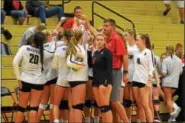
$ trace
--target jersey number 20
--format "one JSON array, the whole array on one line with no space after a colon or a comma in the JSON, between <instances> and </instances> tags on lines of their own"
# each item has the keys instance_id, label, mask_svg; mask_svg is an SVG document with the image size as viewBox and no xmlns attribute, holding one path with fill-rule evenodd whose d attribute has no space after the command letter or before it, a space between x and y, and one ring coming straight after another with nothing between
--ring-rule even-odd
<instances>
[{"instance_id":1,"label":"jersey number 20","mask_svg":"<svg viewBox=\"0 0 185 123\"><path fill-rule=\"evenodd\" d=\"M30 58L31 57L29 61L29 62L34 64L38 64L39 58L39 56L38 55L30 54Z\"/></svg>"}]
</instances>

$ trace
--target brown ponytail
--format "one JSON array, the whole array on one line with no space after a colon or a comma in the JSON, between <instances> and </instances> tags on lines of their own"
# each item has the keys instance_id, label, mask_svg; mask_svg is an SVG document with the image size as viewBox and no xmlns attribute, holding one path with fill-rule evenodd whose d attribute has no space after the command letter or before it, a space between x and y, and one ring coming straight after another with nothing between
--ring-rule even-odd
<instances>
[{"instance_id":1,"label":"brown ponytail","mask_svg":"<svg viewBox=\"0 0 185 123\"><path fill-rule=\"evenodd\" d=\"M145 44L146 48L150 49L151 51L152 49L150 38L148 34L139 34L141 38L141 39L145 41Z\"/></svg>"}]
</instances>

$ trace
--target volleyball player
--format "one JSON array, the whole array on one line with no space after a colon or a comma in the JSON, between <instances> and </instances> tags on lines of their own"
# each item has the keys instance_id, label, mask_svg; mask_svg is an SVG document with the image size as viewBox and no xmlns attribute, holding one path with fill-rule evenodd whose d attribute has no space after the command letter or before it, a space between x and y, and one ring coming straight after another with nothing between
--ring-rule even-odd
<instances>
[{"instance_id":1,"label":"volleyball player","mask_svg":"<svg viewBox=\"0 0 185 123\"><path fill-rule=\"evenodd\" d=\"M127 29L124 34L125 39L127 42L128 59L128 77L129 81L126 85L124 93L125 97L124 95L124 104L127 114L128 117L131 122L132 109L131 111L132 101L132 82L134 70L135 70L134 65L134 59L136 56L136 54L139 50L136 44L136 43L135 39L136 35L134 31L135 30ZM137 115L139 112L140 108L137 109Z\"/></svg>"},{"instance_id":2,"label":"volleyball player","mask_svg":"<svg viewBox=\"0 0 185 123\"><path fill-rule=\"evenodd\" d=\"M45 58L44 64L44 68L45 84L43 93L41 98L41 102L39 106L38 117L39 115L39 121L43 115L44 109L45 111L48 105L49 100L50 102L50 106L49 104L50 112L50 118L49 118L51 123L53 122L53 106L54 90L58 75L56 70L52 69L51 65L53 60L54 54L57 46L57 42L55 41L53 41L51 32L48 30L43 30L42 32L46 35L46 39L47 39L44 43L44 53L47 54L47 58Z\"/></svg>"},{"instance_id":3,"label":"volleyball player","mask_svg":"<svg viewBox=\"0 0 185 123\"><path fill-rule=\"evenodd\" d=\"M66 58L66 51L68 47L68 44L71 39L73 35L73 32L70 30L64 30L63 37L63 45L62 45L56 49L56 50L52 65L53 68L58 69L58 78L57 83L55 87L54 98L54 106L53 110L54 122L56 123L60 122L59 119L60 113L59 108L67 110L69 110L68 101L69 100L62 100L64 97L64 93L66 93L68 92L69 84L67 80L68 72L69 74L69 69L66 63L67 63Z\"/></svg>"},{"instance_id":4,"label":"volleyball player","mask_svg":"<svg viewBox=\"0 0 185 123\"><path fill-rule=\"evenodd\" d=\"M85 97L86 89L86 83L88 80L88 71L87 58L87 54L85 48L85 46L81 44L82 36L83 34L81 30L74 30L73 32L73 36L68 44L68 48L66 52L67 61L67 65L70 67L70 71L67 79L70 85L71 89L71 98L72 108L70 112L70 117L69 122L82 122L82 114L84 106Z\"/></svg>"},{"instance_id":5,"label":"volleyball player","mask_svg":"<svg viewBox=\"0 0 185 123\"><path fill-rule=\"evenodd\" d=\"M173 110L173 103L172 96L175 91L178 87L179 82L179 78L182 73L182 63L180 59L174 54L174 47L171 45L170 45L166 47L167 54L168 58L167 56L163 61L162 66L162 73L161 73L164 78L163 77L162 86L165 95L165 99L167 106L168 111L170 115L169 122L174 121L175 121L176 116L177 117L181 110L181 108L177 106L178 107Z\"/></svg>"},{"instance_id":6,"label":"volleyball player","mask_svg":"<svg viewBox=\"0 0 185 123\"><path fill-rule=\"evenodd\" d=\"M136 43L139 49L138 53L135 55L134 60L134 71L133 75L132 84L134 97L135 101L136 99L137 107L140 108L139 116L139 120L142 122L153 122L153 118L151 109L149 105L149 96L150 92L151 82L153 75L153 70L154 70L153 66L152 57L152 52L146 47L151 47L150 41L148 36L143 34L139 34L136 38Z\"/></svg>"},{"instance_id":7,"label":"volleyball player","mask_svg":"<svg viewBox=\"0 0 185 123\"><path fill-rule=\"evenodd\" d=\"M93 59L93 84L92 82L93 88L93 93L95 97L96 102L97 102L100 109L101 110L102 122L111 122L113 121L112 114L109 103L110 99L110 96L112 88L112 53L104 46L106 45L105 38L104 34L97 34L96 37L96 42L97 50L94 54Z\"/></svg>"},{"instance_id":8,"label":"volleyball player","mask_svg":"<svg viewBox=\"0 0 185 123\"><path fill-rule=\"evenodd\" d=\"M28 120L30 123L37 122L38 114L38 107L40 102L41 96L44 86L44 76L43 71L44 71L43 67L44 61L43 44L46 39L45 35L41 32L37 32L34 36L31 45L26 45L19 48L19 50L15 56L13 62L13 67L15 75L19 83L20 90L19 99L15 121L16 122L22 122L24 117L24 113L27 107L27 106L29 102L30 107L29 118ZM21 64L21 73L19 69L19 68L19 64Z\"/></svg>"},{"instance_id":9,"label":"volleyball player","mask_svg":"<svg viewBox=\"0 0 185 123\"><path fill-rule=\"evenodd\" d=\"M89 79L87 83L86 84L86 88L89 88L87 89L86 90L86 97L84 110L85 120L86 123L90 123L91 122L91 118L93 105L93 99L92 84L93 76L92 61L92 57L94 53L95 48L94 45L94 37L88 30L88 36L87 43L89 44L86 44L87 48L87 52L88 66L88 74L89 78L88 76Z\"/></svg>"},{"instance_id":10,"label":"volleyball player","mask_svg":"<svg viewBox=\"0 0 185 123\"><path fill-rule=\"evenodd\" d=\"M120 93L122 74L121 69L123 65L124 72L123 73L123 78L124 82L128 83L128 56L123 42L120 36L119 37L115 31L116 25L116 24L115 20L111 19L107 19L104 21L103 32L106 36L107 48L111 50L113 54L113 73L112 71L113 77L113 87L112 89L110 101L111 101L111 105L113 113L113 122L120 122L119 118L125 122L129 122L124 107L121 105L120 100ZM89 22L88 24L88 28L96 37L97 32L90 24Z\"/></svg>"}]
</instances>

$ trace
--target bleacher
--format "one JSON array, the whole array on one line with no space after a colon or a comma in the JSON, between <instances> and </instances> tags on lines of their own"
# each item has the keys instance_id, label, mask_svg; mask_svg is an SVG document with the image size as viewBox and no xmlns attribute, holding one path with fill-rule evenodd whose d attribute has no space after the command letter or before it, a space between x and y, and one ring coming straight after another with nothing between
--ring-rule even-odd
<instances>
[{"instance_id":1,"label":"bleacher","mask_svg":"<svg viewBox=\"0 0 185 123\"><path fill-rule=\"evenodd\" d=\"M165 8L162 1L115 1L105 0L103 1L98 1L102 4L133 21L136 27L137 33L146 33L150 35L152 43L156 44L155 45L155 52L158 56L165 51L165 46L168 44L176 45L176 43L180 43L184 44L184 26L180 24L179 15L175 5L172 4L172 10L166 18L162 14ZM17 52L21 37L24 31L29 27L34 26L40 23L40 19L34 17L30 17L28 26L26 23L22 26L18 25L13 25L13 21L10 16L6 16L5 21L4 27L8 29L13 35L12 39L8 41L2 36L1 41L7 43L11 49L12 55L10 56L1 56L1 70L2 74L1 76L2 86L6 86L13 92L18 83L15 79L13 72L12 65L12 61L14 56ZM92 16L92 1L86 1L74 0L64 5L64 10L68 13L72 13L73 9L76 5L80 5L83 9L84 13L91 18ZM94 5L94 10L99 13L104 17L110 17L115 19L118 25L124 28L124 29L128 28L132 28L132 25L123 19L111 13L105 9L99 6ZM46 22L49 29L54 29L58 22L56 17L48 18ZM101 27L103 20L95 16L95 28ZM13 103L7 99L4 99L1 104L2 106L7 105L7 106ZM161 113L165 113L167 111L162 103ZM54 1L50 0L50 4L54 5L59 3L59 1ZM25 7L25 1L22 1L22 2ZM3 0L1 4L3 6Z\"/></svg>"}]
</instances>

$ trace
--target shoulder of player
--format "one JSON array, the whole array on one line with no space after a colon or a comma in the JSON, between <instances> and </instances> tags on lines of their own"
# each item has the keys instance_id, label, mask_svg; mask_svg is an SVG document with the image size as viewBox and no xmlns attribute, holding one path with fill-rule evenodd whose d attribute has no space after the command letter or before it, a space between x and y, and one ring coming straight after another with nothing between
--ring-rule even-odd
<instances>
[{"instance_id":1,"label":"shoulder of player","mask_svg":"<svg viewBox=\"0 0 185 123\"><path fill-rule=\"evenodd\" d=\"M19 50L23 50L22 51L31 49L33 47L29 45L24 45L20 47Z\"/></svg>"}]
</instances>

